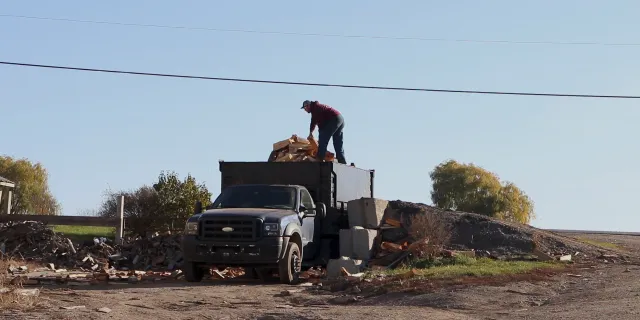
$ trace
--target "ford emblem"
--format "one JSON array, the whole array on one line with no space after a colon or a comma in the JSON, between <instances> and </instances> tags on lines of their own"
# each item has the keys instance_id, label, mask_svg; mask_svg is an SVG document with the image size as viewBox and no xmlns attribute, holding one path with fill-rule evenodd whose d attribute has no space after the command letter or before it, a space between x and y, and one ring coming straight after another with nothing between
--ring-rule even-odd
<instances>
[{"instance_id":1,"label":"ford emblem","mask_svg":"<svg viewBox=\"0 0 640 320\"><path fill-rule=\"evenodd\" d=\"M227 232L232 232L234 229L231 227L224 227L223 229L222 227L222 231Z\"/></svg>"}]
</instances>

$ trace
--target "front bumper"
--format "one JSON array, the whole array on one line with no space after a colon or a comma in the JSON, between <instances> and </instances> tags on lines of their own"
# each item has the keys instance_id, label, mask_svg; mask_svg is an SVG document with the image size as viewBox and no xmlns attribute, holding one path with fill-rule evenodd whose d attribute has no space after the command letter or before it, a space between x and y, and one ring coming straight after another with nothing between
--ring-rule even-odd
<instances>
[{"instance_id":1,"label":"front bumper","mask_svg":"<svg viewBox=\"0 0 640 320\"><path fill-rule=\"evenodd\" d=\"M223 266L246 266L269 265L277 264L281 255L283 241L283 237L264 238L256 242L230 242L208 241L200 240L195 236L184 236L182 242L182 247L184 260L187 261Z\"/></svg>"}]
</instances>

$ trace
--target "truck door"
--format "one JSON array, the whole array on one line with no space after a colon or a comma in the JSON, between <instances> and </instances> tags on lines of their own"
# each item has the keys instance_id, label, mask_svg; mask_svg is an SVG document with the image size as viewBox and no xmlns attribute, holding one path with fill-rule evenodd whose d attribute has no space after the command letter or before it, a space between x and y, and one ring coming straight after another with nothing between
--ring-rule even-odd
<instances>
[{"instance_id":1,"label":"truck door","mask_svg":"<svg viewBox=\"0 0 640 320\"><path fill-rule=\"evenodd\" d=\"M301 221L301 225L303 248L303 259L312 258L315 256L315 247L316 243L314 242L315 226L315 217L306 217ZM313 210L315 207L313 200L309 193L306 189L301 189L300 193L301 204L305 206L309 210Z\"/></svg>"}]
</instances>

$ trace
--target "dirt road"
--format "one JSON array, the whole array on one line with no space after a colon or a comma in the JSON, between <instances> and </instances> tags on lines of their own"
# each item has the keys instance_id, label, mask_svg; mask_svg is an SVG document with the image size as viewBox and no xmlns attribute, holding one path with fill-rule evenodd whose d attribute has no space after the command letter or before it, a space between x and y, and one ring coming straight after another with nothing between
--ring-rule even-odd
<instances>
[{"instance_id":1,"label":"dirt road","mask_svg":"<svg viewBox=\"0 0 640 320\"><path fill-rule=\"evenodd\" d=\"M189 285L183 282L162 282L154 284L146 284L97 287L90 286L74 288L42 288L41 305L37 310L21 313L13 311L0 313L2 319L235 319L484 319L640 319L640 265L603 265L585 266L560 275L556 275L542 281L521 281L499 286L468 286L450 287L420 294L397 293L368 298L343 306L344 301L335 301L337 294L321 291L307 291L308 287L295 287L279 285L268 285L255 281L243 280L213 281L195 285ZM614 242L640 252L640 237L618 237L598 235L596 240ZM105 313L96 310L105 307L111 312ZM287 296L281 296L284 290L291 290ZM75 309L67 309L63 307L80 307Z\"/></svg>"}]
</instances>

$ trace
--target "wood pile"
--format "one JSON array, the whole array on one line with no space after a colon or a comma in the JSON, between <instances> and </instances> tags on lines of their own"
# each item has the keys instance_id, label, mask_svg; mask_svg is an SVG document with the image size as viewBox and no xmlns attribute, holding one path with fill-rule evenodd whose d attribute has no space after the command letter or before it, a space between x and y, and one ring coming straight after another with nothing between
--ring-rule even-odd
<instances>
[{"instance_id":1,"label":"wood pile","mask_svg":"<svg viewBox=\"0 0 640 320\"><path fill-rule=\"evenodd\" d=\"M300 137L294 134L290 138L277 142L273 144L273 149L269 157L269 162L317 162L316 156L318 149L318 143L312 136L309 140ZM327 151L324 161L333 162L336 156L331 152Z\"/></svg>"}]
</instances>

